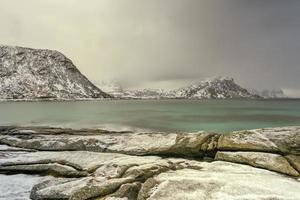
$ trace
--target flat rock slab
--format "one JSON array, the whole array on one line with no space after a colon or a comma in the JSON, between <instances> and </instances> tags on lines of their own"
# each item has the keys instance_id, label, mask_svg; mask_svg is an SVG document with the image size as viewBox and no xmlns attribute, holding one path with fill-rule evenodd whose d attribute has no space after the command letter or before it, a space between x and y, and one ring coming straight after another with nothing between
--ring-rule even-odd
<instances>
[{"instance_id":1,"label":"flat rock slab","mask_svg":"<svg viewBox=\"0 0 300 200\"><path fill-rule=\"evenodd\" d=\"M211 163L201 163L202 170L185 169L163 173L152 179L147 180L143 185L138 197L138 200L205 200L231 200L235 199L242 200L263 200L267 199L286 200L296 200L300 199L300 185L299 181L279 175L275 173L260 169L255 168L248 166L230 163L219 161Z\"/></svg>"},{"instance_id":2,"label":"flat rock slab","mask_svg":"<svg viewBox=\"0 0 300 200\"><path fill-rule=\"evenodd\" d=\"M62 165L69 166L75 169L80 170L92 172L98 168L105 165L136 165L153 163L163 158L156 156L132 156L123 154L113 153L87 152L89 151L62 151L58 152L46 151L41 152L37 152L21 154L20 156L16 156L11 158L0 159L0 171L1 167L16 166L22 165L20 166L39 164L50 164L57 163Z\"/></svg>"},{"instance_id":3,"label":"flat rock slab","mask_svg":"<svg viewBox=\"0 0 300 200\"><path fill-rule=\"evenodd\" d=\"M260 152L226 152L218 151L215 157L216 160L220 160L238 163L244 164L248 164L252 166L266 169L293 176L299 176L299 174L296 170L288 161L285 157L277 154L266 153Z\"/></svg>"},{"instance_id":4,"label":"flat rock slab","mask_svg":"<svg viewBox=\"0 0 300 200\"><path fill-rule=\"evenodd\" d=\"M293 154L300 155L300 127L285 127L281 128L274 128L260 129L245 131L239 131L227 134L223 134L220 138L218 144L218 149L221 150L249 151L254 151L269 152L285 154Z\"/></svg>"},{"instance_id":5,"label":"flat rock slab","mask_svg":"<svg viewBox=\"0 0 300 200\"><path fill-rule=\"evenodd\" d=\"M217 144L217 138L215 133L199 132L194 134L184 133L143 133L121 132L107 132L99 130L87 129L78 130L66 129L43 127L26 127L20 128L4 127L0 127L0 144L6 144L10 146L39 150L44 150L67 151L74 150L121 153L133 155L178 155L196 157L203 157L206 151L214 150L214 148Z\"/></svg>"},{"instance_id":6,"label":"flat rock slab","mask_svg":"<svg viewBox=\"0 0 300 200\"><path fill-rule=\"evenodd\" d=\"M32 191L31 196L32 199L60 199L81 200L88 199L99 196L104 196L112 193L118 189L122 185L134 181L130 178L107 179L102 177L87 177L82 179L72 180L65 180L65 179L50 181L43 182L35 186Z\"/></svg>"},{"instance_id":7,"label":"flat rock slab","mask_svg":"<svg viewBox=\"0 0 300 200\"><path fill-rule=\"evenodd\" d=\"M120 153L134 155L165 155L169 156L173 155L189 157L201 157L212 154L218 150L227 151L254 151L275 153L287 155L289 154L300 155L300 127L290 127L278 128L260 129L245 131L241 131L225 134L210 133L206 132L188 133L143 133L121 132L111 132L94 129L84 129L78 130L44 127L0 127L0 143L16 147L39 150L49 150L62 151L77 150L101 152L107 152Z\"/></svg>"}]
</instances>

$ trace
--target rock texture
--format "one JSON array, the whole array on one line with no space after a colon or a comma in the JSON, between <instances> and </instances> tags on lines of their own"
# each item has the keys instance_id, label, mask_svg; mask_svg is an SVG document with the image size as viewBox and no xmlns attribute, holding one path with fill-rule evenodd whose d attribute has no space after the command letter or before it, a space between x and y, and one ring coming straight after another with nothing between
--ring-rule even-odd
<instances>
[{"instance_id":1,"label":"rock texture","mask_svg":"<svg viewBox=\"0 0 300 200\"><path fill-rule=\"evenodd\" d=\"M0 127L0 173L6 174L5 177L21 173L43 175L47 178L40 179L40 184L32 183L30 198L38 200L45 199L65 199L130 200L157 200L180 199L194 200L241 199L254 200L274 199L284 200L288 199L295 200L300 199L300 183L299 168L300 164L299 151L300 144L299 137L300 127L290 127L244 131L223 134L203 132L193 133L149 133L115 132L93 129L84 129L78 130L43 127ZM9 194L10 199L17 199L17 195ZM5 193L0 187L0 193Z\"/></svg>"},{"instance_id":2,"label":"rock texture","mask_svg":"<svg viewBox=\"0 0 300 200\"><path fill-rule=\"evenodd\" d=\"M300 156L293 155L289 155L287 156L286 157L286 158L289 162L291 165L292 166L300 173Z\"/></svg>"},{"instance_id":3,"label":"rock texture","mask_svg":"<svg viewBox=\"0 0 300 200\"><path fill-rule=\"evenodd\" d=\"M183 200L181 199L190 200L231 200L235 199L244 200L271 199L282 200L294 200L299 199L299 182L293 179L283 177L271 172L240 165L223 162L203 163L199 163L202 168L200 170L186 169L166 172L146 181L143 185L138 198L140 200Z\"/></svg>"},{"instance_id":4,"label":"rock texture","mask_svg":"<svg viewBox=\"0 0 300 200\"><path fill-rule=\"evenodd\" d=\"M102 98L111 97L111 96L103 92L94 85L84 76L80 72L74 65L71 60L66 57L61 53L57 51L8 46L0 46L0 99L28 100L49 99L63 100L70 99Z\"/></svg>"},{"instance_id":5,"label":"rock texture","mask_svg":"<svg viewBox=\"0 0 300 200\"><path fill-rule=\"evenodd\" d=\"M276 154L267 153L255 152L226 152L218 151L215 158L216 160L220 160L239 163L246 164L256 167L263 168L281 173L293 176L299 176L299 174L296 170L296 169L291 166L287 159L280 155Z\"/></svg>"},{"instance_id":6,"label":"rock texture","mask_svg":"<svg viewBox=\"0 0 300 200\"><path fill-rule=\"evenodd\" d=\"M229 134L225 134L221 136L219 140L218 147L221 150L231 150L254 151L270 152L284 154L292 153L290 154L300 155L300 131L299 127L287 127L285 128L273 128L261 129L246 131L239 131Z\"/></svg>"},{"instance_id":7,"label":"rock texture","mask_svg":"<svg viewBox=\"0 0 300 200\"><path fill-rule=\"evenodd\" d=\"M6 127L2 127L2 135L0 135L0 142L12 146L24 148L29 148L37 150L59 150L63 151L68 150L86 150L100 152L112 152L123 153L133 155L181 155L203 157L206 152L209 154L210 150L207 144L214 146L215 140L209 140L216 136L212 133L200 132L196 134L182 133L142 133L120 132L109 132L85 129L73 132L67 129L53 128L42 128L26 127L22 128Z\"/></svg>"}]
</instances>

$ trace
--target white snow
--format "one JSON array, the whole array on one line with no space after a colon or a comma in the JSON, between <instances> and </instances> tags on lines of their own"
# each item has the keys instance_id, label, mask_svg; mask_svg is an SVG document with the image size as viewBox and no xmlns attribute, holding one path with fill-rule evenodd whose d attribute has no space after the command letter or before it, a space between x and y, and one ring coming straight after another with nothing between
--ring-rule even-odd
<instances>
[{"instance_id":1,"label":"white snow","mask_svg":"<svg viewBox=\"0 0 300 200\"><path fill-rule=\"evenodd\" d=\"M48 177L44 177L32 175L16 174L18 175L4 175L0 174L0 200L29 200L30 192L32 187L36 184L46 179Z\"/></svg>"}]
</instances>

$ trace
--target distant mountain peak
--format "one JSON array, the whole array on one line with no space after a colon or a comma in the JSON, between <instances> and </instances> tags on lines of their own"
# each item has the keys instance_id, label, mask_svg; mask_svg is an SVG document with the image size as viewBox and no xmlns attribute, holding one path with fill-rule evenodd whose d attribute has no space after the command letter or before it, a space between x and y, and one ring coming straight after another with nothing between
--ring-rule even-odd
<instances>
[{"instance_id":1,"label":"distant mountain peak","mask_svg":"<svg viewBox=\"0 0 300 200\"><path fill-rule=\"evenodd\" d=\"M251 93L246 89L235 83L234 79L230 77L215 77L211 78L208 78L204 80L186 87L181 88L173 91L175 97L178 98L202 99L226 99L231 98L229 99L236 98L259 98L259 96Z\"/></svg>"},{"instance_id":2,"label":"distant mountain peak","mask_svg":"<svg viewBox=\"0 0 300 200\"><path fill-rule=\"evenodd\" d=\"M234 81L234 78L226 76L214 76L212 77L208 77L203 80L204 82L208 82L223 81Z\"/></svg>"}]
</instances>

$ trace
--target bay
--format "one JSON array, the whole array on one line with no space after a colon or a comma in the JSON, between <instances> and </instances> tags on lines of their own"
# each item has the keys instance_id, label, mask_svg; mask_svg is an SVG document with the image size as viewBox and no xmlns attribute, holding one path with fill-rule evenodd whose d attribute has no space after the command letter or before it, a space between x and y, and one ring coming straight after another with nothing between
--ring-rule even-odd
<instances>
[{"instance_id":1,"label":"bay","mask_svg":"<svg viewBox=\"0 0 300 200\"><path fill-rule=\"evenodd\" d=\"M42 125L77 128L100 128L112 130L154 131L163 131L167 132L180 131L190 132L202 130L223 132L248 129L284 126L300 126L300 100L294 100L116 100L94 101L78 101L56 102L0 102L0 125L19 125L26 126L31 125L38 126Z\"/></svg>"}]
</instances>

